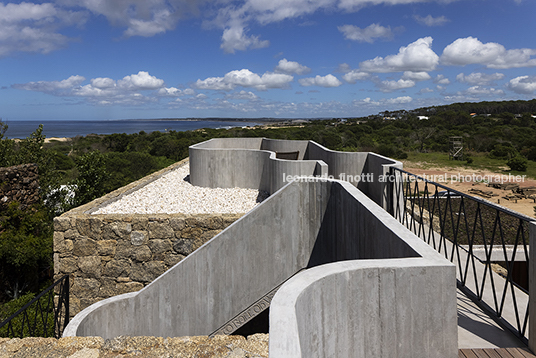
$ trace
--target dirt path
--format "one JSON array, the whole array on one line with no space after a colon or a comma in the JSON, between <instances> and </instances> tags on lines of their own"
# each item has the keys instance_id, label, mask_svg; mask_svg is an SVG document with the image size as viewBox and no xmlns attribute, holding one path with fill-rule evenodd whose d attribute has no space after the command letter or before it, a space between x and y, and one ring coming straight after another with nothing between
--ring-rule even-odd
<instances>
[{"instance_id":1,"label":"dirt path","mask_svg":"<svg viewBox=\"0 0 536 358\"><path fill-rule=\"evenodd\" d=\"M531 217L535 217L534 208L536 204L534 199L525 199L509 200L505 198L506 195L513 194L511 190L505 190L494 188L485 182L512 183L518 184L520 188L536 187L536 180L520 176L514 176L507 173L500 173L483 170L475 170L464 168L452 168L430 167L428 163L426 165L419 163L402 161L404 162L404 170L470 195L475 196L479 196L489 201ZM492 197L486 197L470 191L475 189L487 192L492 192Z\"/></svg>"}]
</instances>

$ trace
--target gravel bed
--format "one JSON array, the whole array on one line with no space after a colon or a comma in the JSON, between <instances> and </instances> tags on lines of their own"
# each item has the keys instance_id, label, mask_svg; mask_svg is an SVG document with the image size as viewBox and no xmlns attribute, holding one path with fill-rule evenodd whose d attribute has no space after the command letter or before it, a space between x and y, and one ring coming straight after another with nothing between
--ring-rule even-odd
<instances>
[{"instance_id":1,"label":"gravel bed","mask_svg":"<svg viewBox=\"0 0 536 358\"><path fill-rule=\"evenodd\" d=\"M197 187L189 183L189 163L186 164L164 175L160 178L108 205L97 210L92 214L154 214L165 213L169 214L180 213L187 214L246 213L269 196L266 192L253 189L234 188L230 189Z\"/></svg>"}]
</instances>

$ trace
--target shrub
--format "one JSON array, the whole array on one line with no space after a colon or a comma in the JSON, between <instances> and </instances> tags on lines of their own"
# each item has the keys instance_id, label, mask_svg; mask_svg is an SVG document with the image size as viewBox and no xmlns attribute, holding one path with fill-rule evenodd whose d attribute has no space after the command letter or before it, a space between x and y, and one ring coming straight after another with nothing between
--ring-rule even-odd
<instances>
[{"instance_id":1,"label":"shrub","mask_svg":"<svg viewBox=\"0 0 536 358\"><path fill-rule=\"evenodd\" d=\"M11 202L0 218L0 297L5 295L11 298L17 298L24 292L28 290L33 291L38 290L39 282L48 278L49 272L52 265L52 244L53 232L52 223L48 218L48 213L41 207L36 206L23 211L17 202Z\"/></svg>"},{"instance_id":2,"label":"shrub","mask_svg":"<svg viewBox=\"0 0 536 358\"><path fill-rule=\"evenodd\" d=\"M52 336L54 333L54 314L51 306L48 310L44 310L46 307L46 300L48 299L48 295L44 295L40 299L29 306L26 310L27 315L30 319L30 322L26 321L24 316L20 314L11 320L11 324L15 335L11 335L8 331L8 324L0 329L0 337L16 338L20 337L21 330L23 338L32 336L37 337L41 337ZM1 322L8 318L28 303L35 297L35 293L27 293L0 306L0 322ZM33 332L30 333L28 325L34 323L33 318L38 318ZM40 311L37 304L39 301L42 306L43 311ZM48 312L47 316L44 311ZM46 326L42 326L44 322Z\"/></svg>"},{"instance_id":3,"label":"shrub","mask_svg":"<svg viewBox=\"0 0 536 358\"><path fill-rule=\"evenodd\" d=\"M516 149L510 145L496 144L489 154L490 158L497 158L502 159L514 157L516 154Z\"/></svg>"},{"instance_id":4,"label":"shrub","mask_svg":"<svg viewBox=\"0 0 536 358\"><path fill-rule=\"evenodd\" d=\"M523 172L527 170L528 163L527 159L519 155L516 156L508 160L506 164L510 167L510 170Z\"/></svg>"},{"instance_id":5,"label":"shrub","mask_svg":"<svg viewBox=\"0 0 536 358\"><path fill-rule=\"evenodd\" d=\"M104 186L110 176L106 169L104 155L97 151L91 151L84 154L77 158L76 159L76 166L79 174L74 183L76 186L74 201L76 206L87 203L105 194Z\"/></svg>"}]
</instances>

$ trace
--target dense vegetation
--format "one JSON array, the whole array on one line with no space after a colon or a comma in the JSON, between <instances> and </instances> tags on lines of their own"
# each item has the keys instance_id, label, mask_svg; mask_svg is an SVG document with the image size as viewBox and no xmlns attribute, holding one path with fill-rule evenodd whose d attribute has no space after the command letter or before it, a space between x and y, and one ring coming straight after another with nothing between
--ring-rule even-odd
<instances>
[{"instance_id":1,"label":"dense vegetation","mask_svg":"<svg viewBox=\"0 0 536 358\"><path fill-rule=\"evenodd\" d=\"M416 154L429 155L449 152L449 136L463 136L466 151L465 164L469 165L477 157L508 163L512 170L522 171L533 168L536 160L536 121L531 114L536 112L536 100L526 101L464 103L406 111L385 112L364 118L318 120L296 123L288 123L284 126L270 125L254 128L208 129L180 132L174 131L130 134L94 135L73 138L69 141L44 143L41 126L25 140L17 141L4 138L8 127L0 121L0 167L26 163L37 163L39 167L43 204L23 212L14 204L0 216L0 303L40 290L46 281L50 282L52 271L52 218L71 208L82 204L187 157L189 145L217 137L266 137L278 139L313 140L331 149L345 151L372 151L400 160ZM0 321L9 315L17 305L12 304L10 309L0 309ZM418 119L425 115L429 119Z\"/></svg>"}]
</instances>

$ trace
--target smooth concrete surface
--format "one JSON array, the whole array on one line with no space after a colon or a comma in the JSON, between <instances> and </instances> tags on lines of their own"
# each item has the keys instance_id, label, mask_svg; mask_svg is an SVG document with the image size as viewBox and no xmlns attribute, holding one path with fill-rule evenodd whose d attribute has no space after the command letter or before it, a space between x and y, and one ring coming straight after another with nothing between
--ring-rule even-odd
<instances>
[{"instance_id":1,"label":"smooth concrete surface","mask_svg":"<svg viewBox=\"0 0 536 358\"><path fill-rule=\"evenodd\" d=\"M402 169L402 163L374 153L360 152L339 152L328 149L312 141L277 140L262 138L218 138L199 143L190 147L190 180L193 185L207 187L241 187L258 189L273 193L288 183L287 177L304 176L327 177L347 181L360 189L386 210L389 198L387 177L390 165ZM290 152L299 151L298 160L286 160L276 158L276 152Z\"/></svg>"},{"instance_id":2,"label":"smooth concrete surface","mask_svg":"<svg viewBox=\"0 0 536 358\"><path fill-rule=\"evenodd\" d=\"M345 327L338 331L322 330L316 340L329 342L334 339L344 344L351 344L343 336L354 337L373 351L389 339L402 345L410 343L415 352L437 350L446 354L435 356L454 357L450 352L457 347L455 283L455 268L350 183L310 178L304 182L290 183L139 292L115 297L89 307L76 316L64 332L64 336L99 336L111 338L121 335L138 336L171 336L206 335L216 330L265 294L304 268L318 267L306 276L311 283L317 274L321 281L325 266L316 266L341 260L352 266L337 266L339 287L327 287L327 292L339 292L325 302L325 311L311 311L309 316L297 315L293 325L302 329L313 322L326 321L327 327ZM332 323L328 322L334 312L353 310L364 302L355 300L354 292L346 291L344 277L352 277L354 273L362 276L364 286L354 286L361 294L381 288L382 293L375 310L365 305L363 309L371 315L365 330L377 332L375 341L363 334L364 325L351 325L340 313ZM285 348L287 338L278 343L278 331L285 333L290 326L278 326L277 309L270 323L271 346ZM303 307L317 304L316 296L329 280L314 285L303 297L311 296L312 302L299 300ZM414 308L401 311L387 331L385 312L391 312L390 306ZM442 335L432 335L424 331L436 327L440 321ZM369 275L376 276L376 281L366 279ZM348 349L360 343L354 341Z\"/></svg>"},{"instance_id":3,"label":"smooth concrete surface","mask_svg":"<svg viewBox=\"0 0 536 358\"><path fill-rule=\"evenodd\" d=\"M299 151L298 160L304 160L307 148L309 144L309 140L279 140L275 139L263 138L260 149L275 152L288 152Z\"/></svg>"},{"instance_id":4,"label":"smooth concrete surface","mask_svg":"<svg viewBox=\"0 0 536 358\"><path fill-rule=\"evenodd\" d=\"M385 260L358 260L338 262L316 267L299 274L284 284L275 295L270 310L270 338L269 347L270 357L304 357L311 358L336 357L340 358L397 357L457 357L458 355L455 311L455 293L453 286L454 267L446 267L443 260L420 258Z\"/></svg>"},{"instance_id":5,"label":"smooth concrete surface","mask_svg":"<svg viewBox=\"0 0 536 358\"><path fill-rule=\"evenodd\" d=\"M236 187L257 189L273 193L288 183L287 177L304 176L320 176L325 175L325 166L317 160L286 160L276 158L276 152L280 149L287 151L294 149L303 151L303 144L297 141L295 146L290 145L295 141L281 141L267 140L260 138L225 138L219 138L196 144L190 147L190 181L194 186L209 187L232 188ZM261 150L262 146L270 148L277 151Z\"/></svg>"},{"instance_id":6,"label":"smooth concrete surface","mask_svg":"<svg viewBox=\"0 0 536 358\"><path fill-rule=\"evenodd\" d=\"M371 175L374 179L374 180L366 182L366 187L360 189L364 191L371 199L383 207L384 210L389 210L390 205L397 205L391 201L396 199L393 193L388 192L392 187L390 181L395 179L394 177L390 177L389 172L391 166L402 170L402 163L380 155L375 153L368 153L365 165L364 172Z\"/></svg>"},{"instance_id":7,"label":"smooth concrete surface","mask_svg":"<svg viewBox=\"0 0 536 358\"><path fill-rule=\"evenodd\" d=\"M509 331L500 326L462 292L458 288L457 293L458 330L458 349L486 348L497 348L520 347L527 347L522 342Z\"/></svg>"},{"instance_id":8,"label":"smooth concrete surface","mask_svg":"<svg viewBox=\"0 0 536 358\"><path fill-rule=\"evenodd\" d=\"M320 185L316 183L291 183L244 216L132 297L118 296L109 300L106 305L89 307L77 315L78 321L68 326L64 335L97 336L112 338L120 335L141 336L186 336L211 334L232 318L301 269L306 267L327 205L331 183Z\"/></svg>"},{"instance_id":9,"label":"smooth concrete surface","mask_svg":"<svg viewBox=\"0 0 536 358\"><path fill-rule=\"evenodd\" d=\"M482 261L486 261L489 253L491 263L492 262L501 262L512 261L512 259L517 262L524 262L528 261L530 248L527 244L526 251L523 244L518 245L514 253L514 245L505 245L504 250L499 242L499 246L493 248L490 254L487 248L482 245L473 245L472 249L473 255ZM469 245L459 245L468 251L469 249Z\"/></svg>"}]
</instances>

